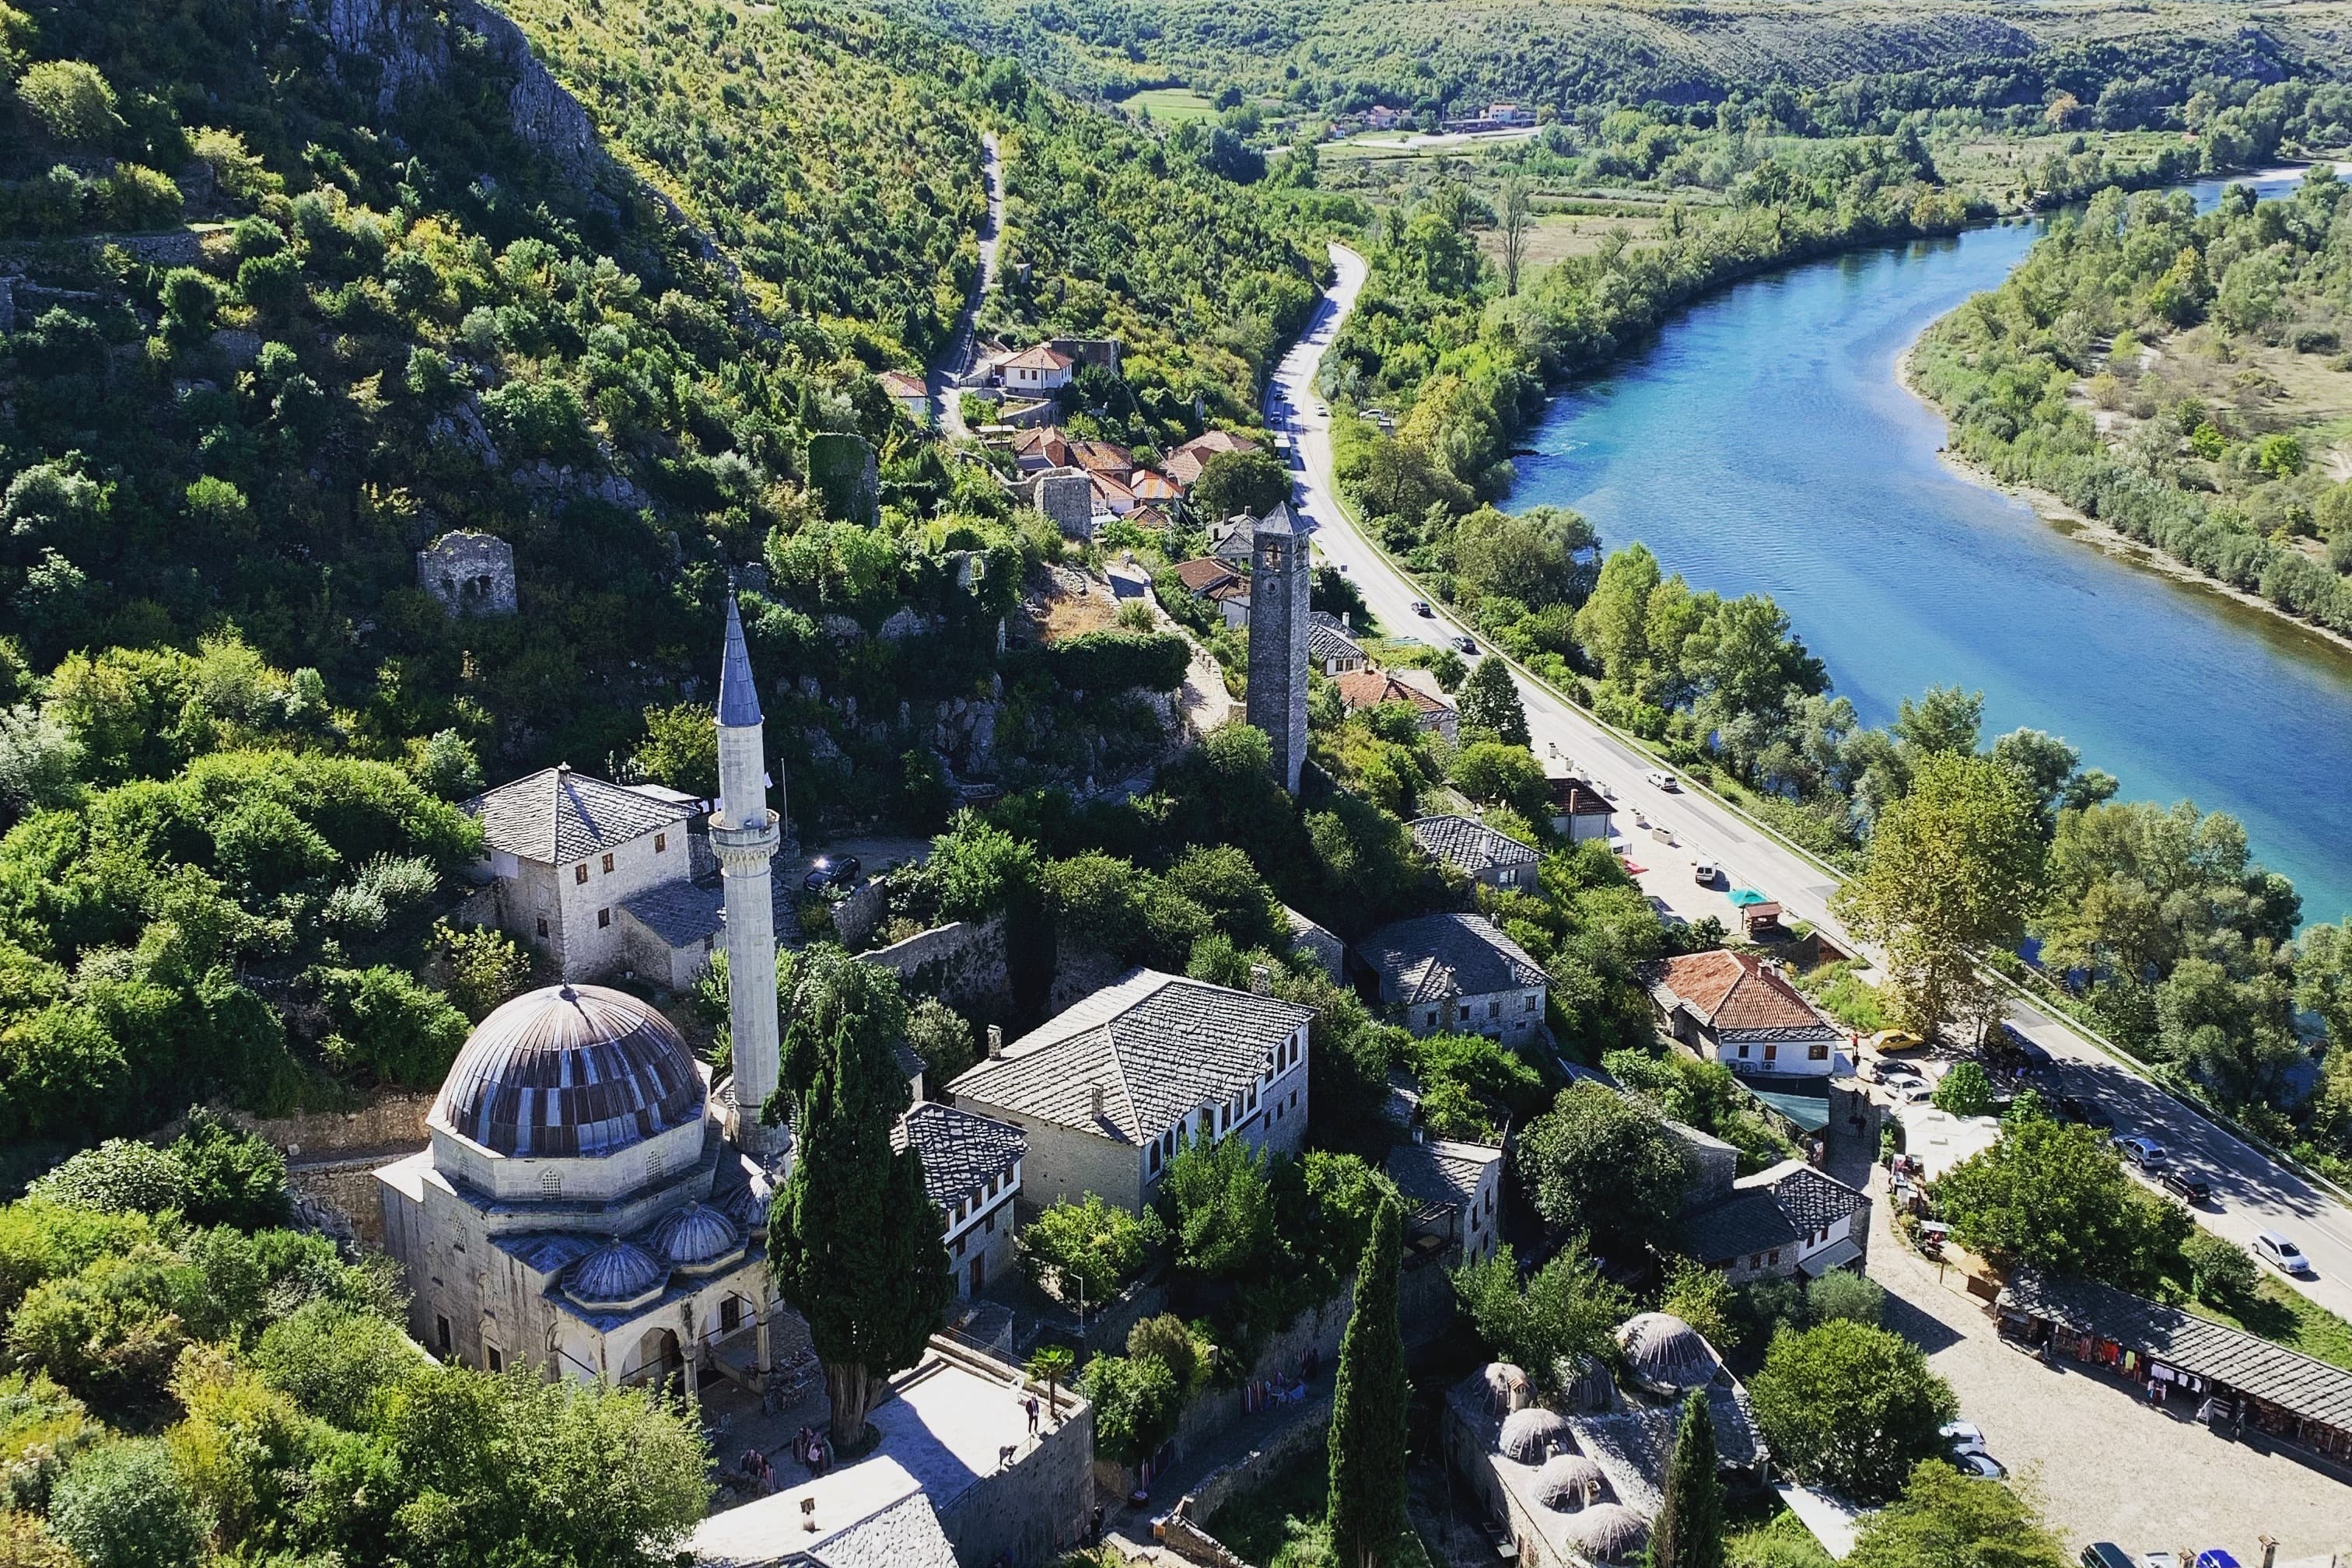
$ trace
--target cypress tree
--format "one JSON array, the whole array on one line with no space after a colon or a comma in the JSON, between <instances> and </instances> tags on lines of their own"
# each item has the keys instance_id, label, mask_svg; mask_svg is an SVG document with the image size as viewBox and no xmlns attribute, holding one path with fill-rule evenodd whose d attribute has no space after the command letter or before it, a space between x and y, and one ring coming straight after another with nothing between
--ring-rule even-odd
<instances>
[{"instance_id":1,"label":"cypress tree","mask_svg":"<svg viewBox=\"0 0 2352 1568\"><path fill-rule=\"evenodd\" d=\"M1500 656L1489 653L1465 680L1458 695L1459 722L1465 728L1491 731L1503 743L1522 746L1529 745L1529 731L1524 707L1508 668Z\"/></svg>"},{"instance_id":2,"label":"cypress tree","mask_svg":"<svg viewBox=\"0 0 2352 1568\"><path fill-rule=\"evenodd\" d=\"M1694 1389L1685 1401L1665 1476L1660 1510L1653 1525L1650 1548L1650 1568L1725 1568L1725 1501L1718 1472L1716 1436L1705 1393Z\"/></svg>"},{"instance_id":3,"label":"cypress tree","mask_svg":"<svg viewBox=\"0 0 2352 1568\"><path fill-rule=\"evenodd\" d=\"M942 1218L927 1195L918 1151L892 1151L892 1129L908 1097L893 1047L904 1031L905 1007L895 975L835 952L797 965L793 985L793 1026L788 1033L788 1060L806 1075L794 1120L797 1147L794 1168L772 1204L768 1248L779 1292L806 1318L827 1384L835 1446L857 1443L882 1381L918 1362L954 1289L942 1242Z\"/></svg>"},{"instance_id":4,"label":"cypress tree","mask_svg":"<svg viewBox=\"0 0 2352 1568\"><path fill-rule=\"evenodd\" d=\"M1334 1408L1328 1437L1329 1479L1328 1516L1333 1555L1342 1568L1381 1568L1407 1526L1405 1470L1407 1386L1399 1312L1402 1212L1394 1197L1382 1200L1357 1271L1353 1310L1343 1338L1337 1368Z\"/></svg>"}]
</instances>

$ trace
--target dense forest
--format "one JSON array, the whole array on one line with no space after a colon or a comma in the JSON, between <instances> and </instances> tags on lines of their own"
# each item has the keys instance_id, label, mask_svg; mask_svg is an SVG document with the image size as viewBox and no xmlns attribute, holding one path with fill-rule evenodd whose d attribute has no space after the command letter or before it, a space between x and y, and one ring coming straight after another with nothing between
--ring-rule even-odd
<instances>
[{"instance_id":1,"label":"dense forest","mask_svg":"<svg viewBox=\"0 0 2352 1568\"><path fill-rule=\"evenodd\" d=\"M1930 330L1916 354L1915 380L1951 416L1954 447L2003 480L2036 486L2174 560L2341 633L2352 625L2352 489L2319 460L2352 405L2344 342L2352 265L2352 204L2331 166L2316 165L2293 198L2257 204L2248 188L2231 190L2215 212L2200 218L2184 195L2102 193L2078 219L2063 219L1999 289L1979 296Z\"/></svg>"}]
</instances>

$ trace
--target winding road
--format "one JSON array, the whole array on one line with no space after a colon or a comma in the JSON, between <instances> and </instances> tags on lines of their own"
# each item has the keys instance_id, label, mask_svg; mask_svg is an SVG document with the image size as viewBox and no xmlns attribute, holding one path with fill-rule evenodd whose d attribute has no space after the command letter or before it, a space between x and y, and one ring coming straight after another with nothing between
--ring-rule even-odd
<instances>
[{"instance_id":1,"label":"winding road","mask_svg":"<svg viewBox=\"0 0 2352 1568\"><path fill-rule=\"evenodd\" d=\"M1654 867L1643 879L1645 890L1686 919L1729 911L1722 894L1697 887L1689 872L1695 859L1712 860L1728 885L1758 889L1850 951L1865 952L1827 908L1837 878L1725 805L1699 792L1657 790L1644 777L1660 764L1513 666L1537 754L1557 758L1610 795L1639 858ZM2264 1228L2284 1232L2309 1256L2317 1274L2291 1283L2333 1311L2352 1319L2352 1212L2327 1192L2205 1118L2060 1019L2020 1002L2010 1008L2010 1022L2057 1058L2063 1092L2096 1100L2112 1113L2119 1130L2156 1137L2177 1163L2209 1181L2216 1202L2195 1213L2200 1225L2244 1245ZM1291 433L1301 456L1294 505L1313 521L1318 554L1351 575L1384 634L1440 646L1467 632L1441 608L1423 618L1412 606L1426 596L1356 529L1332 491L1329 421L1313 384L1318 365L1364 286L1367 266L1358 254L1334 242L1329 250L1338 275L1302 336L1283 359L1268 389L1268 424ZM1643 837L1632 818L1636 812L1672 840Z\"/></svg>"},{"instance_id":2,"label":"winding road","mask_svg":"<svg viewBox=\"0 0 2352 1568\"><path fill-rule=\"evenodd\" d=\"M996 285L999 270L999 253L1004 216L1004 192L999 141L996 132L987 132L982 137L982 172L987 192L987 214L977 238L980 265L950 344L926 371L927 391L937 412L940 431L951 440L967 438L971 435L961 416L961 396L950 380L970 367L977 313L987 292Z\"/></svg>"}]
</instances>

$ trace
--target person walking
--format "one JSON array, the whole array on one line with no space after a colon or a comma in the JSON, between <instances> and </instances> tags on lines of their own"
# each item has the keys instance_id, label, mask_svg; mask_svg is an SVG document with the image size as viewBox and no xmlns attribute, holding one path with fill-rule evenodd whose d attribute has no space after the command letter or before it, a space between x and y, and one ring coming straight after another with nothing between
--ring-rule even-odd
<instances>
[{"instance_id":1,"label":"person walking","mask_svg":"<svg viewBox=\"0 0 2352 1568\"><path fill-rule=\"evenodd\" d=\"M1029 1435L1033 1437L1038 1435L1040 1420L1040 1405L1036 1397L1033 1394L1025 1399L1025 1409Z\"/></svg>"}]
</instances>

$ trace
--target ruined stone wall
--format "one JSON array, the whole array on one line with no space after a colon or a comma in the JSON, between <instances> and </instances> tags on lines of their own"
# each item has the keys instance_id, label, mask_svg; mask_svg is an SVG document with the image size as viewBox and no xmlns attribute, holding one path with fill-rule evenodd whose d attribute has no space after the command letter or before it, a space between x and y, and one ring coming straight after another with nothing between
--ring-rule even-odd
<instances>
[{"instance_id":1,"label":"ruined stone wall","mask_svg":"<svg viewBox=\"0 0 2352 1568\"><path fill-rule=\"evenodd\" d=\"M517 586L512 547L506 542L488 533L461 530L445 534L416 554L418 586L440 602L446 610L458 616L506 616L517 611Z\"/></svg>"},{"instance_id":2,"label":"ruined stone wall","mask_svg":"<svg viewBox=\"0 0 2352 1568\"><path fill-rule=\"evenodd\" d=\"M961 1013L987 1017L1009 1013L1013 1003L1003 914L977 922L954 922L919 933L901 942L861 955L863 961L894 969L911 993L934 995Z\"/></svg>"}]
</instances>

